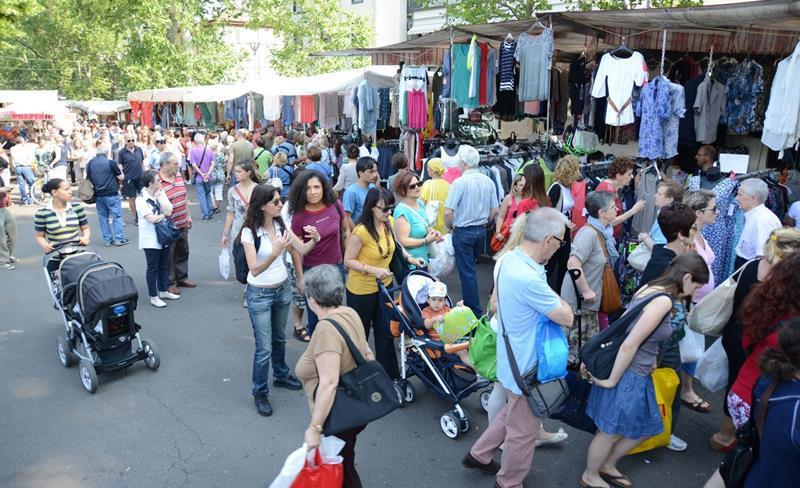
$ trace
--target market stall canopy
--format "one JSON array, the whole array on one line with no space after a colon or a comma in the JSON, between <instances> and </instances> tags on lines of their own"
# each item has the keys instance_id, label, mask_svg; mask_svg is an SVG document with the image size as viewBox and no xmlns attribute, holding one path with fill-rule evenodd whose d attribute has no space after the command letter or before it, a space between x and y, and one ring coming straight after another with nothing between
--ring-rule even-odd
<instances>
[{"instance_id":1,"label":"market stall canopy","mask_svg":"<svg viewBox=\"0 0 800 488\"><path fill-rule=\"evenodd\" d=\"M87 113L99 115L111 115L131 109L130 104L126 101L88 100L90 101L66 101L65 105L71 108L75 108Z\"/></svg>"},{"instance_id":2,"label":"market stall canopy","mask_svg":"<svg viewBox=\"0 0 800 488\"><path fill-rule=\"evenodd\" d=\"M19 102L13 103L4 108L0 109L0 120L7 121L48 120L67 118L69 113L65 106L57 101L53 102L44 100L25 100Z\"/></svg>"},{"instance_id":3,"label":"market stall canopy","mask_svg":"<svg viewBox=\"0 0 800 488\"><path fill-rule=\"evenodd\" d=\"M712 6L664 9L658 8L609 11L575 11L538 13L538 18L544 25L553 25L556 48L559 52L577 54L590 48L594 50L619 44L620 37L649 31L626 39L628 46L635 49L660 49L661 30L668 29L667 50L705 52L713 43L716 52L747 52L755 54L782 54L790 52L800 36L800 0L772 0ZM433 64L441 62L440 51L452 43L467 43L475 34L480 40L500 42L509 34L515 37L531 28L535 20L528 19L482 24L454 26L384 47L321 52L316 56L357 56L372 55L374 63L383 64L394 63L401 60L418 64Z\"/></svg>"},{"instance_id":4,"label":"market stall canopy","mask_svg":"<svg viewBox=\"0 0 800 488\"><path fill-rule=\"evenodd\" d=\"M32 100L37 101L58 102L58 94L57 90L0 90L0 104L7 104Z\"/></svg>"},{"instance_id":5,"label":"market stall canopy","mask_svg":"<svg viewBox=\"0 0 800 488\"><path fill-rule=\"evenodd\" d=\"M127 101L152 102L220 102L235 99L250 92L248 86L244 84L220 84L216 85L193 86L153 89L129 92L127 96Z\"/></svg>"},{"instance_id":6,"label":"market stall canopy","mask_svg":"<svg viewBox=\"0 0 800 488\"><path fill-rule=\"evenodd\" d=\"M369 66L364 68L346 70L311 76L301 77L279 78L254 82L251 85L252 91L267 96L290 96L313 95L328 93L337 93L350 90L358 85L364 78L377 88L392 88L395 84L394 78L397 68L392 66Z\"/></svg>"}]
</instances>

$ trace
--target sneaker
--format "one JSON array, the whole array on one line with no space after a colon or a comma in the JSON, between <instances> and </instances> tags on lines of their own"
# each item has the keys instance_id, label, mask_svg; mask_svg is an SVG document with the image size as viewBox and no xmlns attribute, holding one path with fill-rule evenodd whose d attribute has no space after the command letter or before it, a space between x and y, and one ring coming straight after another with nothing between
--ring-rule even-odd
<instances>
[{"instance_id":1,"label":"sneaker","mask_svg":"<svg viewBox=\"0 0 800 488\"><path fill-rule=\"evenodd\" d=\"M130 240L126 239L122 239L124 240L116 241L114 244L115 246L120 247L124 246L130 243Z\"/></svg>"},{"instance_id":2,"label":"sneaker","mask_svg":"<svg viewBox=\"0 0 800 488\"><path fill-rule=\"evenodd\" d=\"M297 378L290 374L283 378L275 378L273 381L273 386L278 387L285 388L291 390L299 390L302 388L302 384Z\"/></svg>"},{"instance_id":3,"label":"sneaker","mask_svg":"<svg viewBox=\"0 0 800 488\"><path fill-rule=\"evenodd\" d=\"M109 247L113 246L113 242L109 241L106 241L104 244L105 247Z\"/></svg>"},{"instance_id":4,"label":"sneaker","mask_svg":"<svg viewBox=\"0 0 800 488\"><path fill-rule=\"evenodd\" d=\"M150 299L150 303L154 306L158 308L162 308L166 307L166 303L161 300L161 298L157 297L151 297Z\"/></svg>"},{"instance_id":5,"label":"sneaker","mask_svg":"<svg viewBox=\"0 0 800 488\"><path fill-rule=\"evenodd\" d=\"M11 270L15 269L15 265L9 263L5 263L0 265L0 269L7 270Z\"/></svg>"},{"instance_id":6,"label":"sneaker","mask_svg":"<svg viewBox=\"0 0 800 488\"><path fill-rule=\"evenodd\" d=\"M242 304L243 308L247 309L248 307L247 299L246 298L244 299Z\"/></svg>"},{"instance_id":7,"label":"sneaker","mask_svg":"<svg viewBox=\"0 0 800 488\"><path fill-rule=\"evenodd\" d=\"M172 300L176 300L180 298L179 294L170 293L169 291L161 291L163 292L159 292L159 296L158 297L162 299Z\"/></svg>"},{"instance_id":8,"label":"sneaker","mask_svg":"<svg viewBox=\"0 0 800 488\"><path fill-rule=\"evenodd\" d=\"M258 414L265 417L272 416L273 410L268 400L268 397L264 395L257 395L254 397L254 401Z\"/></svg>"},{"instance_id":9,"label":"sneaker","mask_svg":"<svg viewBox=\"0 0 800 488\"><path fill-rule=\"evenodd\" d=\"M10 256L9 258L9 262L12 263L19 263L21 260L18 258L14 256Z\"/></svg>"},{"instance_id":10,"label":"sneaker","mask_svg":"<svg viewBox=\"0 0 800 488\"><path fill-rule=\"evenodd\" d=\"M670 442L667 448L673 451L680 452L687 450L688 445L685 441L674 435L670 435Z\"/></svg>"}]
</instances>

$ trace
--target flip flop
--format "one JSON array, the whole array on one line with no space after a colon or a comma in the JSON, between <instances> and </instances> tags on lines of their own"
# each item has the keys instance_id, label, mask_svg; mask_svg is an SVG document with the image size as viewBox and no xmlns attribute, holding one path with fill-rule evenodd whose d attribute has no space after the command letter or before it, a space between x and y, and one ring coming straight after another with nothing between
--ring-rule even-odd
<instances>
[{"instance_id":1,"label":"flip flop","mask_svg":"<svg viewBox=\"0 0 800 488\"><path fill-rule=\"evenodd\" d=\"M295 328L294 332L294 336L299 340L303 342L310 342L311 338L306 329L305 328L299 329Z\"/></svg>"},{"instance_id":2,"label":"flip flop","mask_svg":"<svg viewBox=\"0 0 800 488\"><path fill-rule=\"evenodd\" d=\"M711 404L699 397L698 396L698 400L694 402L691 402L681 398L681 403L693 410L702 413L708 413L711 409Z\"/></svg>"},{"instance_id":3,"label":"flip flop","mask_svg":"<svg viewBox=\"0 0 800 488\"><path fill-rule=\"evenodd\" d=\"M595 485L591 485L585 482L581 476L579 479L579 483L582 488L606 488L604 487L597 486Z\"/></svg>"},{"instance_id":4,"label":"flip flop","mask_svg":"<svg viewBox=\"0 0 800 488\"><path fill-rule=\"evenodd\" d=\"M630 480L623 474L616 476L603 472L599 472L601 478L611 485L612 487L621 488L632 488L632 484ZM627 484L619 482L621 481L627 482Z\"/></svg>"}]
</instances>

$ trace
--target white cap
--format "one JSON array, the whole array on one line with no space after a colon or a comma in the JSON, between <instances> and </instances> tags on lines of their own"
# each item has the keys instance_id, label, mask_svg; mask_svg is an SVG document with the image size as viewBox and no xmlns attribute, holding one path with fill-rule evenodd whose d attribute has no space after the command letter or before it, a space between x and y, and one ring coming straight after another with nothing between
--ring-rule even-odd
<instances>
[{"instance_id":1,"label":"white cap","mask_svg":"<svg viewBox=\"0 0 800 488\"><path fill-rule=\"evenodd\" d=\"M443 298L447 297L447 287L445 283L438 281L432 283L429 288L428 292L428 296L432 298Z\"/></svg>"}]
</instances>

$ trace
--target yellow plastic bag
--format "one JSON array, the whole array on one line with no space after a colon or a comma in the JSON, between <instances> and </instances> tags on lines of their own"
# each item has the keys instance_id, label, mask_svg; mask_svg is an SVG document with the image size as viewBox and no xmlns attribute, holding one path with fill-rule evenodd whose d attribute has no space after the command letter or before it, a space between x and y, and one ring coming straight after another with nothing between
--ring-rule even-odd
<instances>
[{"instance_id":1,"label":"yellow plastic bag","mask_svg":"<svg viewBox=\"0 0 800 488\"><path fill-rule=\"evenodd\" d=\"M670 368L658 368L651 375L654 384L656 401L660 409L664 428L662 433L649 438L633 449L628 452L628 454L633 454L650 450L669 445L671 432L672 416L671 410L675 396L679 383L679 379L675 371Z\"/></svg>"}]
</instances>

